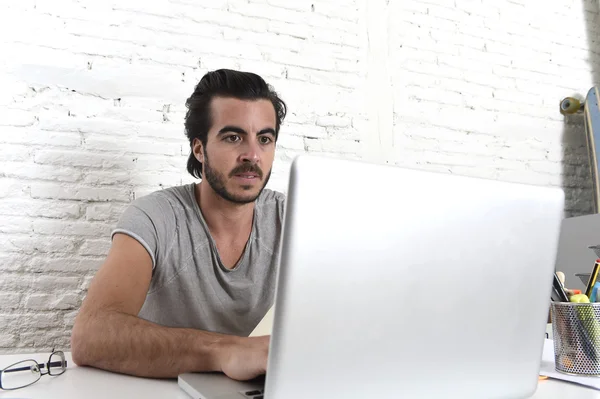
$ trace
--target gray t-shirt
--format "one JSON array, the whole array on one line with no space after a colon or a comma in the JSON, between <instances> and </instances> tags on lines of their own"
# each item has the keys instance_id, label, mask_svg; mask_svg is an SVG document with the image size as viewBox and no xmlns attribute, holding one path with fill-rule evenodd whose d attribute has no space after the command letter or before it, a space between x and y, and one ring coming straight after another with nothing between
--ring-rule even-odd
<instances>
[{"instance_id":1,"label":"gray t-shirt","mask_svg":"<svg viewBox=\"0 0 600 399\"><path fill-rule=\"evenodd\" d=\"M285 195L265 188L255 203L255 213L250 238L239 261L233 269L228 269L222 264L214 241L194 196L195 183L158 191L137 199L127 207L111 236L117 233L124 233L138 240L146 249L152 258L153 274L145 301L139 313L139 317L168 327L182 327L242 336L248 336L273 304L285 203Z\"/></svg>"}]
</instances>

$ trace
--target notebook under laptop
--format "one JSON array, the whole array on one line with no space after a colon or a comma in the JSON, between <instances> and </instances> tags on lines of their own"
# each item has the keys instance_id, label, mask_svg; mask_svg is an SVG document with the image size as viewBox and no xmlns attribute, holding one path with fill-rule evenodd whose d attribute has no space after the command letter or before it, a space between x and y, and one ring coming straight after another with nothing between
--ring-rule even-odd
<instances>
[{"instance_id":1,"label":"notebook under laptop","mask_svg":"<svg viewBox=\"0 0 600 399\"><path fill-rule=\"evenodd\" d=\"M409 397L511 398L532 396L537 384L565 195L558 189L422 171L355 161L304 155L294 161L291 170L268 367L265 381L238 382L218 373L187 373L179 376L179 384L192 398L215 399L265 398L270 399L390 398Z\"/></svg>"}]
</instances>

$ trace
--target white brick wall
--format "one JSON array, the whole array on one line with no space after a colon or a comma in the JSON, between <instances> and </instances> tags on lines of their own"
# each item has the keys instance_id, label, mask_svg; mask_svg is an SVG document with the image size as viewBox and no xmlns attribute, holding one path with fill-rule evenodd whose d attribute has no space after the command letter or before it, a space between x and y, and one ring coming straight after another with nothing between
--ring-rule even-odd
<instances>
[{"instance_id":1,"label":"white brick wall","mask_svg":"<svg viewBox=\"0 0 600 399\"><path fill-rule=\"evenodd\" d=\"M566 187L568 197L567 214L586 213L590 208L590 189L581 118L573 117L566 125L558 111L558 101L567 94L584 93L600 76L596 0L549 2L521 0L420 0L409 1L363 0L322 0L293 2L286 0L131 0L113 1L77 0L0 0L0 277L0 352L46 350L53 346L68 348L70 329L88 284L109 249L108 233L130 200L161 188L193 181L184 171L188 150L183 130L184 102L206 70L226 67L257 71L273 84L287 102L290 111L282 132L270 188L285 190L289 165L294 156L305 151L347 156L447 172Z\"/></svg>"},{"instance_id":2,"label":"white brick wall","mask_svg":"<svg viewBox=\"0 0 600 399\"><path fill-rule=\"evenodd\" d=\"M581 117L573 117L566 124L557 109L561 98L576 93L585 94L592 84L600 81L598 7L597 0L579 0L566 2L461 0L423 0L410 2L392 2L381 11L390 16L387 23L389 42L387 57L391 68L388 76L393 88L393 131L388 138L393 147L387 158L390 163L447 172L538 184L564 186L567 194L566 215L589 213L591 207L591 189Z\"/></svg>"}]
</instances>

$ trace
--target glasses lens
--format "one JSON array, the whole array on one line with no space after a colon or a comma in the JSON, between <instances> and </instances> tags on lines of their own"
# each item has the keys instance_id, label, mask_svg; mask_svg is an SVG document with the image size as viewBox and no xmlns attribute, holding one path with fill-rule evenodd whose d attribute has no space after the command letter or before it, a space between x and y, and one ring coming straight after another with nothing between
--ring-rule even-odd
<instances>
[{"instance_id":1,"label":"glasses lens","mask_svg":"<svg viewBox=\"0 0 600 399\"><path fill-rule=\"evenodd\" d=\"M0 374L0 383L3 389L7 390L20 388L34 383L40 379L41 375L38 364L32 360L26 360L10 366Z\"/></svg>"},{"instance_id":2,"label":"glasses lens","mask_svg":"<svg viewBox=\"0 0 600 399\"><path fill-rule=\"evenodd\" d=\"M62 351L58 351L51 354L49 361L49 367L48 371L50 375L59 375L63 373L66 369L66 363L64 354Z\"/></svg>"}]
</instances>

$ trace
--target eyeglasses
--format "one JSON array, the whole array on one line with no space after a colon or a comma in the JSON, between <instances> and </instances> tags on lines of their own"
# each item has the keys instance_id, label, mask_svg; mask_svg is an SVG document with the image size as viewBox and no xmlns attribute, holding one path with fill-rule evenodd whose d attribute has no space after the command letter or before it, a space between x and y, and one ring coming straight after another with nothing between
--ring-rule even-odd
<instances>
[{"instance_id":1,"label":"eyeglasses","mask_svg":"<svg viewBox=\"0 0 600 399\"><path fill-rule=\"evenodd\" d=\"M25 387L33 384L39 380L43 375L57 376L62 374L66 371L67 363L63 351L56 351L52 350L52 352L47 363L41 364L32 359L24 360L9 366L0 371L0 389L5 390L13 390ZM45 368L46 372L41 371Z\"/></svg>"}]
</instances>

